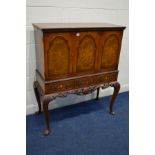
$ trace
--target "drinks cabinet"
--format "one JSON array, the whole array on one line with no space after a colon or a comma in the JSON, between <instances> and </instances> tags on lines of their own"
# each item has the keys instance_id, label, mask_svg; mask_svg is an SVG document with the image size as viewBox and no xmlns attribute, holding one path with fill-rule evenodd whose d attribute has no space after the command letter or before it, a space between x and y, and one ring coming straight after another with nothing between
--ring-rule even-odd
<instances>
[{"instance_id":1,"label":"drinks cabinet","mask_svg":"<svg viewBox=\"0 0 155 155\"><path fill-rule=\"evenodd\" d=\"M33 25L35 34L36 56L36 79L34 82L34 90L37 101L39 108L38 114L43 110L45 118L46 127L44 131L44 135L48 135L50 131L49 119L48 112L48 108L49 102L53 100L57 97L64 97L70 94L84 95L92 92L97 90L97 95L96 100L99 96L99 92L100 88L104 89L110 86L114 88L114 92L110 103L109 108L110 113L114 115L113 106L115 100L118 94L120 88L120 84L117 80L118 74L118 70L119 58L121 49L121 45L124 27L111 24L103 23L73 23L75 24L67 23L63 24L51 23L37 23Z\"/></svg>"}]
</instances>

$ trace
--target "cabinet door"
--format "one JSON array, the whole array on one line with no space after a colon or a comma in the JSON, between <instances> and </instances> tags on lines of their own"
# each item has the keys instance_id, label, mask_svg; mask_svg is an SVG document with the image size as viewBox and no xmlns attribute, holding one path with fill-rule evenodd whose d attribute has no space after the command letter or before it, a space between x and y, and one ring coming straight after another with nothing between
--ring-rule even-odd
<instances>
[{"instance_id":1,"label":"cabinet door","mask_svg":"<svg viewBox=\"0 0 155 155\"><path fill-rule=\"evenodd\" d=\"M97 33L95 32L76 32L78 33L74 33L75 42L74 49L74 61L73 70L74 74L79 75L87 74L96 72L96 70L97 64L96 66L97 61L98 49L98 45L99 41L98 38L99 38Z\"/></svg>"},{"instance_id":2,"label":"cabinet door","mask_svg":"<svg viewBox=\"0 0 155 155\"><path fill-rule=\"evenodd\" d=\"M108 32L103 32L101 33L100 46L100 50L99 54L100 60L100 70L107 71L113 70L117 70L119 61L119 57L120 53L121 45L122 36L123 32L121 31L112 31L110 32L106 31Z\"/></svg>"},{"instance_id":3,"label":"cabinet door","mask_svg":"<svg viewBox=\"0 0 155 155\"><path fill-rule=\"evenodd\" d=\"M71 45L72 38L72 34L70 33L45 33L44 36L45 54L45 61L46 79L51 80L55 79L68 77L72 72L72 43Z\"/></svg>"}]
</instances>

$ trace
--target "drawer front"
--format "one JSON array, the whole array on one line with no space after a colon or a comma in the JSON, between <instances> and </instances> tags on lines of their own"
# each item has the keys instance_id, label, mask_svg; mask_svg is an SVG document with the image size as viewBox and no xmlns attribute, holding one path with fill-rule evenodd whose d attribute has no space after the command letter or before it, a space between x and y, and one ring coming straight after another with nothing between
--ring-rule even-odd
<instances>
[{"instance_id":1,"label":"drawer front","mask_svg":"<svg viewBox=\"0 0 155 155\"><path fill-rule=\"evenodd\" d=\"M46 93L53 93L65 91L74 89L75 85L74 87L74 80L69 80L65 81L57 82L50 83L45 85L46 91Z\"/></svg>"},{"instance_id":2,"label":"drawer front","mask_svg":"<svg viewBox=\"0 0 155 155\"><path fill-rule=\"evenodd\" d=\"M93 78L91 77L87 77L83 78L75 79L75 88L81 88L90 86L94 84Z\"/></svg>"},{"instance_id":3,"label":"drawer front","mask_svg":"<svg viewBox=\"0 0 155 155\"><path fill-rule=\"evenodd\" d=\"M102 74L98 75L94 75L87 77L76 78L74 79L62 81L57 82L53 82L45 85L45 92L48 93L54 93L66 91L70 90L74 90L75 89L87 87L97 85L108 83L115 81L117 81L118 72L113 72L115 73Z\"/></svg>"},{"instance_id":4,"label":"drawer front","mask_svg":"<svg viewBox=\"0 0 155 155\"><path fill-rule=\"evenodd\" d=\"M95 85L100 84L109 83L114 81L118 81L117 80L118 73L112 73L108 74L100 75L94 77L93 80L94 80L94 84L97 84Z\"/></svg>"}]
</instances>

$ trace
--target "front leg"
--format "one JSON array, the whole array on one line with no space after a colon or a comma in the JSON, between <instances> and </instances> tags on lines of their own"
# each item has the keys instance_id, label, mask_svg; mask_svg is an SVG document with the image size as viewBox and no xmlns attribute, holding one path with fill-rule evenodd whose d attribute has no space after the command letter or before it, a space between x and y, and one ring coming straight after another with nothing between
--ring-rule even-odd
<instances>
[{"instance_id":1,"label":"front leg","mask_svg":"<svg viewBox=\"0 0 155 155\"><path fill-rule=\"evenodd\" d=\"M111 100L109 109L111 114L114 115L115 115L115 112L113 110L113 106L116 98L118 94L120 89L120 85L119 82L114 83L111 87L114 87L114 92L112 96L112 99Z\"/></svg>"},{"instance_id":2,"label":"front leg","mask_svg":"<svg viewBox=\"0 0 155 155\"><path fill-rule=\"evenodd\" d=\"M38 104L38 108L39 108L38 112L36 112L36 114L40 114L41 112L41 105L40 96L37 86L37 81L34 81L33 86L36 99Z\"/></svg>"},{"instance_id":3,"label":"front leg","mask_svg":"<svg viewBox=\"0 0 155 155\"><path fill-rule=\"evenodd\" d=\"M50 131L49 125L50 126L49 124L49 120L48 107L50 100L49 100L45 98L43 100L43 110L45 118L45 127L44 134L45 136L49 135Z\"/></svg>"}]
</instances>

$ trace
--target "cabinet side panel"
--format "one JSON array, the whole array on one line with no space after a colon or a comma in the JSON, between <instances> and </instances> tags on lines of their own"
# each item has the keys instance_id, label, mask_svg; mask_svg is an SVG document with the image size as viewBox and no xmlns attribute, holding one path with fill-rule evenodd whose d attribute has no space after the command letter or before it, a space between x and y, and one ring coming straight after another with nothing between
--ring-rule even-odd
<instances>
[{"instance_id":1,"label":"cabinet side panel","mask_svg":"<svg viewBox=\"0 0 155 155\"><path fill-rule=\"evenodd\" d=\"M44 74L44 53L43 38L43 33L40 29L34 28L35 38L36 55L36 68L43 78L45 77Z\"/></svg>"}]
</instances>

